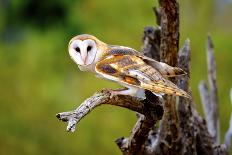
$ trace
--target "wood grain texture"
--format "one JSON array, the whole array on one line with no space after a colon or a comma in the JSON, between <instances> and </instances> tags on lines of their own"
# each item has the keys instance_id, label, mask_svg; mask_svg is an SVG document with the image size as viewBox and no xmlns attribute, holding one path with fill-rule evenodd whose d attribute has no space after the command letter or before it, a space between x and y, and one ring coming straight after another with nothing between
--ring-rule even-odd
<instances>
[{"instance_id":1,"label":"wood grain texture","mask_svg":"<svg viewBox=\"0 0 232 155\"><path fill-rule=\"evenodd\" d=\"M161 19L161 33L160 56L160 60L165 63L166 63L171 66L177 66L177 56L179 45L179 5L177 1L175 0L159 0ZM178 124L178 120L176 108L176 97L172 96L165 96L164 99L164 115L161 124L160 131L160 135L158 140L159 142L160 149L162 153L173 152L173 154L177 154L179 153L174 146L178 143L180 136L180 131ZM172 82L176 83L176 80L172 78Z\"/></svg>"}]
</instances>

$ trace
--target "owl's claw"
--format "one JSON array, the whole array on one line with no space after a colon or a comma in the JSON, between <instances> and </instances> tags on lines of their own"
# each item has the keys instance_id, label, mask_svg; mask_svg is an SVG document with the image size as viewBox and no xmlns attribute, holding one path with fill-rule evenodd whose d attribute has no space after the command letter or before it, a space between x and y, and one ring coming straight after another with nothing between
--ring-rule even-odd
<instances>
[{"instance_id":1,"label":"owl's claw","mask_svg":"<svg viewBox=\"0 0 232 155\"><path fill-rule=\"evenodd\" d=\"M127 91L126 87L125 89L120 89L114 90L110 89L106 90L110 93L110 99L111 99L116 96L119 95L125 95L124 92L126 89Z\"/></svg>"}]
</instances>

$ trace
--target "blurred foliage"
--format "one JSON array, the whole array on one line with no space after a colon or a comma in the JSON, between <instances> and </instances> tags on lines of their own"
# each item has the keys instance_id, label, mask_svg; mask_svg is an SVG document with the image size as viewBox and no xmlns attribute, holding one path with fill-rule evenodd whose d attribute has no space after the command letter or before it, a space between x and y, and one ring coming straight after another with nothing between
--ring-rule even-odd
<instances>
[{"instance_id":1,"label":"blurred foliage","mask_svg":"<svg viewBox=\"0 0 232 155\"><path fill-rule=\"evenodd\" d=\"M117 88L116 84L95 78L92 74L80 72L77 67L70 59L67 50L67 44L70 38L77 34L86 33L95 35L102 40L108 43L129 46L139 50L142 44L141 39L143 28L148 25L154 25L155 21L152 8L158 2L139 0L126 0L122 1L114 0L109 1L79 0L71 0L67 1L61 0L40 1L26 0L1 0L0 5L0 109L0 154L4 155L19 154L89 154L121 154L114 142L115 139L129 134L136 120L134 113L127 110L115 107L105 106L99 107L80 123L75 134L65 133L66 124L57 121L55 114L62 111L68 111L78 106L83 100L102 88ZM215 52L219 90L221 125L221 140L223 141L224 134L227 129L231 110L229 98L229 90L232 85L231 79L232 53L232 34L231 1L213 0L202 1L198 0L181 1L180 5L181 29L181 46L186 38L190 38L192 54L191 67L191 81L192 91L198 110L202 113L198 89L199 80L207 79L207 75L205 45L207 32L211 33L215 46Z\"/></svg>"}]
</instances>

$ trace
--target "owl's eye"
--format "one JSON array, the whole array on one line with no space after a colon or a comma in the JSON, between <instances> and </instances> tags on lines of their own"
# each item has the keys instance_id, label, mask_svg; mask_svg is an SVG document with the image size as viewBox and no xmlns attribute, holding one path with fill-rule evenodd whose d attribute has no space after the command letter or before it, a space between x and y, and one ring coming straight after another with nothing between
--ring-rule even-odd
<instances>
[{"instance_id":1,"label":"owl's eye","mask_svg":"<svg viewBox=\"0 0 232 155\"><path fill-rule=\"evenodd\" d=\"M76 47L75 50L76 52L80 52L80 48L78 47Z\"/></svg>"},{"instance_id":2,"label":"owl's eye","mask_svg":"<svg viewBox=\"0 0 232 155\"><path fill-rule=\"evenodd\" d=\"M92 48L92 46L88 46L87 48L87 52L89 52Z\"/></svg>"}]
</instances>

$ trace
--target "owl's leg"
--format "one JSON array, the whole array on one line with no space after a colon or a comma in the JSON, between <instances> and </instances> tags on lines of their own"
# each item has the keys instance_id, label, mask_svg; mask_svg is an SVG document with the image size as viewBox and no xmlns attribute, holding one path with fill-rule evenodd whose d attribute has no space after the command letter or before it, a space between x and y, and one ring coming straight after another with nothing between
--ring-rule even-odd
<instances>
[{"instance_id":1,"label":"owl's leg","mask_svg":"<svg viewBox=\"0 0 232 155\"><path fill-rule=\"evenodd\" d=\"M110 91L111 95L112 98L114 95L127 95L137 97L143 99L145 99L145 94L144 89L139 88L131 86L126 86L127 88L120 90L112 90Z\"/></svg>"}]
</instances>

